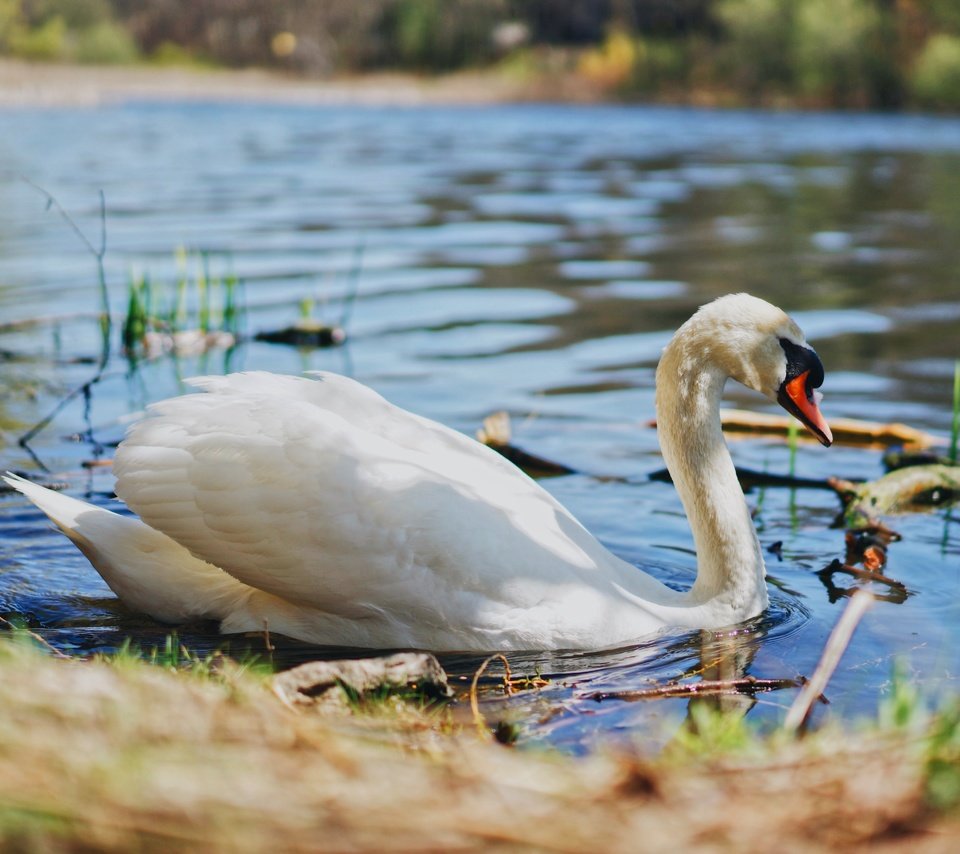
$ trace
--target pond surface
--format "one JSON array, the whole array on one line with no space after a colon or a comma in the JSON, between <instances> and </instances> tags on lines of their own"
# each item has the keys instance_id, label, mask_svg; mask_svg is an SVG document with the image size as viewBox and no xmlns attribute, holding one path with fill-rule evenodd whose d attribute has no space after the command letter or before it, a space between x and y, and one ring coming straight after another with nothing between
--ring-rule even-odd
<instances>
[{"instance_id":1,"label":"pond surface","mask_svg":"<svg viewBox=\"0 0 960 854\"><path fill-rule=\"evenodd\" d=\"M960 351L960 121L909 116L804 115L635 108L522 107L401 109L132 104L91 110L11 111L0 113L0 336L0 467L40 475L40 462L73 494L111 506L111 470L82 464L110 455L129 418L149 401L180 392L182 377L231 369L328 369L349 373L397 403L471 434L489 412L505 408L514 418L516 444L579 471L543 483L615 552L675 586L689 586L696 570L687 523L672 486L647 479L661 464L652 419L655 362L670 334L698 305L725 292L747 290L793 313L826 364L825 413L903 423L948 436L953 368ZM673 633L615 652L510 656L515 670L551 676L548 688L488 702L492 715L512 714L530 738L578 749L604 738L663 739L687 709L687 700L597 703L593 692L644 688L669 679L744 675L773 679L810 673L855 581L837 575L831 590L816 572L844 554L844 531L833 526L839 504L831 491L765 488L748 494L764 547L782 542L781 558L768 556L772 605L763 617L725 633ZM248 334L291 324L308 298L316 318L340 321L357 257L363 255L346 347L308 351L252 341L197 357L144 361L131 370L115 340L108 371L89 399L69 402L32 442L33 457L15 441L94 372L100 345L95 259L71 230L17 172L54 194L94 245L99 241L98 190L107 203L106 272L115 314L124 308L128 277L145 274L172 295L180 245L195 276L202 251L213 274L241 279L242 326ZM924 691L957 690L960 637L960 525L948 509L889 520L904 538L890 547L886 574L904 582L911 594L904 602L878 601L862 623L817 714L848 718L872 714L898 659ZM114 649L128 636L146 648L162 643L168 629L126 612L80 554L19 496L0 494L0 615L17 616L59 648L80 653ZM796 475L869 479L882 475L881 450L802 443L795 458ZM791 454L782 440L758 437L730 441L738 465L787 473ZM762 694L748 714L762 726L778 722L795 691ZM203 653L226 643L212 625L184 627L186 645ZM730 384L729 405L773 412L766 400ZM288 663L330 652L281 642L274 659ZM478 656L444 656L452 675L467 679L481 660ZM232 638L229 649L263 651L259 638ZM92 425L93 441L75 439Z\"/></svg>"}]
</instances>

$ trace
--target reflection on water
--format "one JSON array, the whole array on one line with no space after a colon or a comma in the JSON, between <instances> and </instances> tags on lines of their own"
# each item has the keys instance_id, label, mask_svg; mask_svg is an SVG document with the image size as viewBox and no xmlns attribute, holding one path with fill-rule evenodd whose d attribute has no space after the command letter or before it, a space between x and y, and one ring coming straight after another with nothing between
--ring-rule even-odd
<instances>
[{"instance_id":1,"label":"reflection on water","mask_svg":"<svg viewBox=\"0 0 960 854\"><path fill-rule=\"evenodd\" d=\"M176 280L176 246L211 253L244 282L246 334L290 325L303 298L313 298L319 320L338 320L358 246L365 247L348 348L304 352L249 340L231 352L141 363L133 374L118 357L94 391L89 414L96 438L109 451L130 416L157 398L181 391L183 377L228 369L335 370L350 373L399 403L471 433L491 410L507 409L514 418L517 445L580 471L545 485L612 549L675 587L690 585L695 568L686 521L671 486L646 478L661 466L654 432L643 425L653 412L653 372L661 347L696 306L720 293L746 289L792 310L827 365L825 410L831 415L902 421L943 434L949 429L950 387L960 324L960 121L912 116L827 116L623 108L519 107L415 110L238 106L131 106L82 111L7 112L0 147L3 162L53 192L89 234L97 233L97 190L104 189L109 207L107 271L117 311L131 270L163 283ZM595 693L644 689L665 680L745 675L777 679L810 672L845 599L816 573L844 554L843 532L830 527L839 508L830 492L767 488L749 494L763 545L783 544L768 560L773 605L763 618L724 633L670 633L625 650L511 656L513 667L551 676L547 689L504 698L488 692L489 713L517 716L529 738L577 747L602 737L665 739L687 701L595 702ZM37 470L14 438L52 409L61 393L89 379L98 348L96 269L80 243L24 183L0 181L0 417L2 468ZM904 540L891 546L886 571L914 592L900 604L881 602L868 615L830 688L831 715L869 714L889 679L893 657L906 656L914 677L926 687L953 686L960 619L960 549L955 515L943 511L895 520ZM20 615L54 644L78 651L112 649L127 635L146 647L162 644L167 629L127 613L78 553L17 497L0 496L0 613ZM112 507L109 469L80 467L95 454L90 444L63 441L85 429L82 400L66 407L33 444L42 461L77 494ZM796 472L806 478L879 476L879 450L800 446ZM790 453L781 443L765 438L732 441L738 465L786 473ZM784 692L737 700L760 722L776 720L793 695ZM182 628L183 642L203 653L224 644L210 624ZM274 638L278 664L305 660L319 650ZM461 680L474 673L479 657L447 655L443 663ZM228 639L233 654L264 653L261 637ZM731 386L729 403L767 410L767 402Z\"/></svg>"}]
</instances>

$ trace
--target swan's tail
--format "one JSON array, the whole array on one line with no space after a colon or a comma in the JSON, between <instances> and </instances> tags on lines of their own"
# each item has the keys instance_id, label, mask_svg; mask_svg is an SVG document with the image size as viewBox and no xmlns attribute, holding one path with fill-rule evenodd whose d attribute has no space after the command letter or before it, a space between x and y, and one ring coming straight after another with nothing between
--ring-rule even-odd
<instances>
[{"instance_id":1,"label":"swan's tail","mask_svg":"<svg viewBox=\"0 0 960 854\"><path fill-rule=\"evenodd\" d=\"M48 489L8 472L2 479L10 486L23 494L51 519L88 559L119 598L129 607L163 622L176 623L198 618L222 619L244 604L253 591L218 568L195 557L175 541L136 518L121 515Z\"/></svg>"}]
</instances>

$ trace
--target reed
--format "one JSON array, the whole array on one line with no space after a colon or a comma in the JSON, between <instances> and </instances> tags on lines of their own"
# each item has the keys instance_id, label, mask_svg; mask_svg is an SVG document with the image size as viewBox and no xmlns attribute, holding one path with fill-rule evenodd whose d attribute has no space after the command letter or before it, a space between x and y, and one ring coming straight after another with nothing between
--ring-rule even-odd
<instances>
[{"instance_id":1,"label":"reed","mask_svg":"<svg viewBox=\"0 0 960 854\"><path fill-rule=\"evenodd\" d=\"M954 367L952 410L951 435L949 449L949 458L952 464L956 465L958 457L958 436L960 436L960 360L956 360Z\"/></svg>"},{"instance_id":2,"label":"reed","mask_svg":"<svg viewBox=\"0 0 960 854\"><path fill-rule=\"evenodd\" d=\"M799 433L799 425L797 421L791 418L788 425L788 436L787 434L789 453L789 462L788 469L790 476L795 476L798 439Z\"/></svg>"},{"instance_id":3,"label":"reed","mask_svg":"<svg viewBox=\"0 0 960 854\"><path fill-rule=\"evenodd\" d=\"M201 253L198 260L194 260L186 249L180 247L175 251L176 273L172 283L155 282L148 274L130 273L127 284L127 306L122 328L122 342L125 353L132 358L144 353L149 333L171 336L192 331L205 335L213 332L238 333L240 312L240 280L232 271L222 276L217 269L216 258L205 252Z\"/></svg>"}]
</instances>

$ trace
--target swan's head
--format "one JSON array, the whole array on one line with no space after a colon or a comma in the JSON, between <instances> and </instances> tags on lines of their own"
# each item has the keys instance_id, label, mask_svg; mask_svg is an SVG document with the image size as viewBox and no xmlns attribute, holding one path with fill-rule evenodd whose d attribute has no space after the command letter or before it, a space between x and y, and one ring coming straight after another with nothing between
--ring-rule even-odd
<instances>
[{"instance_id":1,"label":"swan's head","mask_svg":"<svg viewBox=\"0 0 960 854\"><path fill-rule=\"evenodd\" d=\"M747 294L733 294L718 299L702 307L688 322L704 355L734 379L776 401L805 425L822 444L829 446L832 442L832 433L819 408L820 393L815 391L824 381L823 365L815 351L807 344L800 328L785 312L765 301Z\"/></svg>"}]
</instances>

